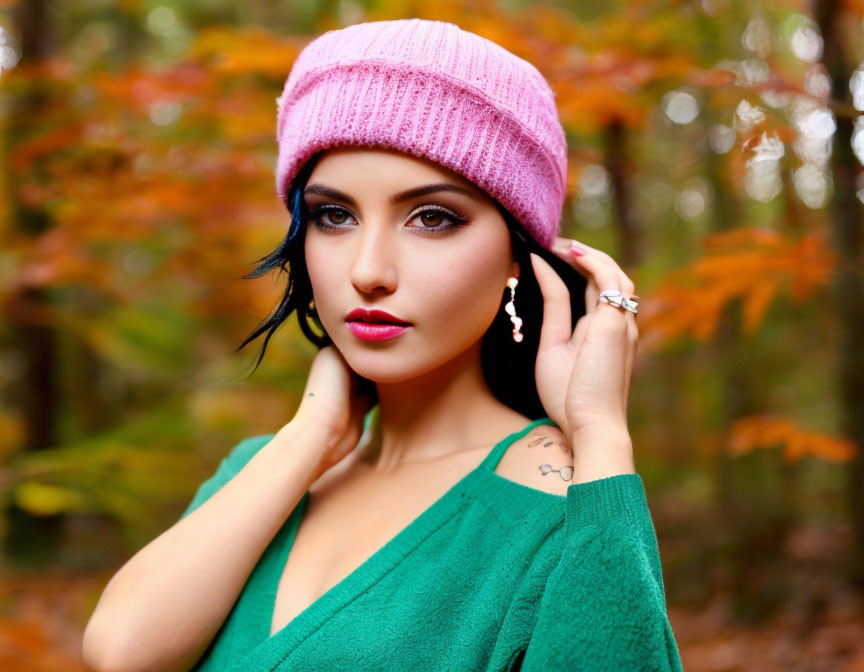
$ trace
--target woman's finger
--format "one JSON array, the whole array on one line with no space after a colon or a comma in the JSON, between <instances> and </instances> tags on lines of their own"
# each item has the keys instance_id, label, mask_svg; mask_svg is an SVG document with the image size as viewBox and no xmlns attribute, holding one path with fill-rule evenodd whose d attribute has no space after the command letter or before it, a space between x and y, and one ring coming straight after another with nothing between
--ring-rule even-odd
<instances>
[{"instance_id":1,"label":"woman's finger","mask_svg":"<svg viewBox=\"0 0 864 672\"><path fill-rule=\"evenodd\" d=\"M599 307L600 292L605 289L616 289L629 298L638 301L639 297L632 293L636 290L633 282L612 257L602 251L575 240L558 236L552 246L552 250L557 256L566 261L588 280L585 295L586 314L593 314ZM606 303L604 310L616 310L623 318L626 324L629 345L625 356L624 369L626 378L624 382L629 395L630 383L635 362L638 333L635 313ZM589 321L583 317L578 321L570 342L570 347L579 350Z\"/></svg>"},{"instance_id":2,"label":"woman's finger","mask_svg":"<svg viewBox=\"0 0 864 672\"><path fill-rule=\"evenodd\" d=\"M558 236L553 244L552 251L569 264L587 279L586 296L586 316L579 320L569 343L570 347L579 350L592 317L600 307L599 295L602 290L617 289L626 297L638 301L639 297L633 293L635 289L633 282L623 271L614 259L606 253L577 241ZM623 320L626 335L622 342L623 386L624 391L622 412L626 418L626 406L638 349L638 330L635 313L607 303L602 320L612 318L607 313L613 310L619 314L607 325L612 331L623 326L619 320Z\"/></svg>"},{"instance_id":3,"label":"woman's finger","mask_svg":"<svg viewBox=\"0 0 864 672\"><path fill-rule=\"evenodd\" d=\"M628 333L631 345L628 354L628 360L625 369L626 373L625 386L625 402L624 415L626 418L626 408L627 400L629 400L630 386L633 374L638 357L638 348L639 344L638 335L638 329L635 325L634 320L634 326Z\"/></svg>"},{"instance_id":4,"label":"woman's finger","mask_svg":"<svg viewBox=\"0 0 864 672\"><path fill-rule=\"evenodd\" d=\"M633 293L635 289L633 282L613 259L603 252L586 246L586 252L575 257L576 265L581 265L591 279L589 283L595 286L598 299L600 290L617 289L626 297L638 299ZM623 326L626 334L622 342L622 385L625 392L622 398L622 414L626 418L626 408L635 360L635 352L638 341L638 330L635 319L635 313L609 303L594 301L591 313L602 310L606 313L614 310L617 314L609 325L612 330ZM600 303L605 303L605 308L600 308Z\"/></svg>"},{"instance_id":5,"label":"woman's finger","mask_svg":"<svg viewBox=\"0 0 864 672\"><path fill-rule=\"evenodd\" d=\"M591 314L600 309L603 303L599 301L601 291L610 290L616 290L626 294L623 284L622 274L616 264L611 264L601 256L590 253L581 256L577 261L589 279L586 291L586 313ZM613 306L606 304L608 308L618 310Z\"/></svg>"},{"instance_id":6,"label":"woman's finger","mask_svg":"<svg viewBox=\"0 0 864 672\"><path fill-rule=\"evenodd\" d=\"M543 322L541 329L539 348L553 347L568 342L571 336L571 324L570 293L565 283L554 269L541 257L534 253L530 253L531 262L543 299Z\"/></svg>"}]
</instances>

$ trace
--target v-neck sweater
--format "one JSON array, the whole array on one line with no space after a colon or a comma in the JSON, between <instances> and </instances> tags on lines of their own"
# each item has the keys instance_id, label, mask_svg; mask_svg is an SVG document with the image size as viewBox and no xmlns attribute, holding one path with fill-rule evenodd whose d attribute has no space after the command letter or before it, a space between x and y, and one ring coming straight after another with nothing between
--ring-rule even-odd
<instances>
[{"instance_id":1,"label":"v-neck sweater","mask_svg":"<svg viewBox=\"0 0 864 672\"><path fill-rule=\"evenodd\" d=\"M667 612L659 550L640 475L627 473L567 486L566 497L540 490L503 477L494 470L507 448L538 426L555 424L544 416L497 442L484 460L366 560L272 636L270 632L278 585L310 492L305 493L262 554L217 634L192 669L199 672L260 672L298 670L524 670L634 670L673 671L683 670ZM244 438L221 462L214 474L200 485L182 518L192 512L231 479L275 434Z\"/></svg>"}]
</instances>

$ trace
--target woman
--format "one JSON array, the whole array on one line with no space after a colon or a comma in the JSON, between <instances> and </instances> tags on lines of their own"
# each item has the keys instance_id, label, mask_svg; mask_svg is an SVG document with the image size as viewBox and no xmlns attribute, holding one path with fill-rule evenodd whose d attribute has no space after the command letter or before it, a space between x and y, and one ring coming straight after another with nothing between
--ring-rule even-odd
<instances>
[{"instance_id":1,"label":"woman","mask_svg":"<svg viewBox=\"0 0 864 672\"><path fill-rule=\"evenodd\" d=\"M556 236L566 188L566 143L549 86L534 67L490 41L445 22L414 19L365 23L326 33L308 45L294 63L278 107L277 191L292 213L287 239L248 278L278 266L289 271L288 291L273 315L242 344L275 329L296 309L303 333L319 347L296 416L275 434L252 437L236 445L198 492L179 521L128 561L107 586L85 633L84 651L90 665L103 670L554 670L681 670L679 655L667 615L657 543L626 424L626 405L637 346L633 284L608 255Z\"/></svg>"}]
</instances>

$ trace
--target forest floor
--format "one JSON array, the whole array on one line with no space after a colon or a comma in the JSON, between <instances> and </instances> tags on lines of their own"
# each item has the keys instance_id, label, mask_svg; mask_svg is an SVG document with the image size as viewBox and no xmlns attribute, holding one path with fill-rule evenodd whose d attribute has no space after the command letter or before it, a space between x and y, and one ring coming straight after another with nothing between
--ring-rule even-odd
<instances>
[{"instance_id":1,"label":"forest floor","mask_svg":"<svg viewBox=\"0 0 864 672\"><path fill-rule=\"evenodd\" d=\"M864 672L864 610L859 598L839 596L831 602L824 604L815 617L811 614L805 618L790 611L781 612L757 626L734 623L729 617L728 601L719 596L701 609L670 606L669 616L686 672L734 672L756 670L760 672ZM0 670L8 672L87 672L80 658L80 646L83 629L111 573L59 570L34 574L0 572Z\"/></svg>"}]
</instances>

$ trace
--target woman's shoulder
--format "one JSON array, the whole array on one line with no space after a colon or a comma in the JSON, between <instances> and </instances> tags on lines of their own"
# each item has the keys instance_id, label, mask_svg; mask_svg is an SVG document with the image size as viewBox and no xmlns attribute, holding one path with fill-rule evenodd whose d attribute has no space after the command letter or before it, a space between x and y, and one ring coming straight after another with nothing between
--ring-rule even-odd
<instances>
[{"instance_id":1,"label":"woman's shoulder","mask_svg":"<svg viewBox=\"0 0 864 672\"><path fill-rule=\"evenodd\" d=\"M572 482L572 452L563 432L556 425L540 424L508 446L495 471L498 475L523 485L555 495L566 496L568 487Z\"/></svg>"}]
</instances>

